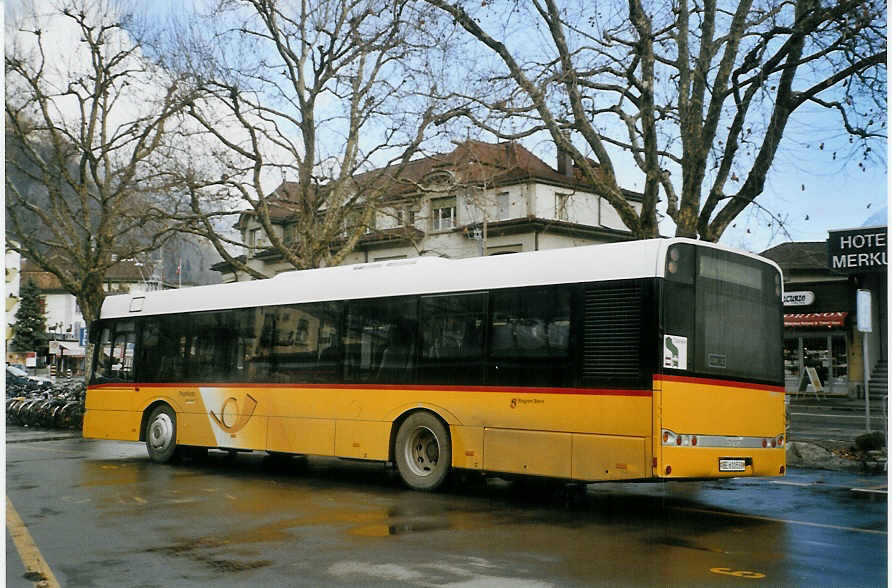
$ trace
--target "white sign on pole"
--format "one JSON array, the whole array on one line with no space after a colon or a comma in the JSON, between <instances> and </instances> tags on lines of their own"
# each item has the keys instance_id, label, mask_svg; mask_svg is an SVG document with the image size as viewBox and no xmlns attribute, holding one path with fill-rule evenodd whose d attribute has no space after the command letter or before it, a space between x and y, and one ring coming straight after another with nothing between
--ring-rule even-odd
<instances>
[{"instance_id":1,"label":"white sign on pole","mask_svg":"<svg viewBox=\"0 0 892 588\"><path fill-rule=\"evenodd\" d=\"M856 297L857 327L858 331L868 333L872 332L871 319L871 291L858 289Z\"/></svg>"}]
</instances>

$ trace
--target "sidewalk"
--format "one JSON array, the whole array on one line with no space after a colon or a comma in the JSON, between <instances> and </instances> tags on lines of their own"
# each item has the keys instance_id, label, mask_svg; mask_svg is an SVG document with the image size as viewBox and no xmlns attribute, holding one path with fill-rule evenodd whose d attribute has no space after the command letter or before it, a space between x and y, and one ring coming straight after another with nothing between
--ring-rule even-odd
<instances>
[{"instance_id":1,"label":"sidewalk","mask_svg":"<svg viewBox=\"0 0 892 588\"><path fill-rule=\"evenodd\" d=\"M53 429L47 428L34 428L7 424L5 429L6 437L5 441L7 444L14 443L40 441L48 441L75 438L81 438L83 433L79 430Z\"/></svg>"},{"instance_id":2,"label":"sidewalk","mask_svg":"<svg viewBox=\"0 0 892 588\"><path fill-rule=\"evenodd\" d=\"M802 410L810 410L815 409L865 414L866 402L864 398L857 399L835 396L822 396L817 398L811 392L808 396L804 394L795 396L789 394L789 405L791 409ZM872 417L881 416L887 413L888 400L886 395L876 397L870 396L870 413Z\"/></svg>"}]
</instances>

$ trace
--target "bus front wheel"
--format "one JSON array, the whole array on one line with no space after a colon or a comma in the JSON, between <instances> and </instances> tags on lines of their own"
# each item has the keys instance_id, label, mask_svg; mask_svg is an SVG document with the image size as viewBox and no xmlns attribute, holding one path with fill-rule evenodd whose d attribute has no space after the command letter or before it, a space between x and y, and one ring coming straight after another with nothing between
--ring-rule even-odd
<instances>
[{"instance_id":1,"label":"bus front wheel","mask_svg":"<svg viewBox=\"0 0 892 588\"><path fill-rule=\"evenodd\" d=\"M166 405L157 406L151 413L148 420L145 438L148 453L151 460L157 463L166 463L172 459L176 451L176 415L172 408Z\"/></svg>"},{"instance_id":2,"label":"bus front wheel","mask_svg":"<svg viewBox=\"0 0 892 588\"><path fill-rule=\"evenodd\" d=\"M399 427L395 444L395 459L400 476L408 487L415 490L432 491L438 488L445 480L450 470L451 458L451 446L448 432L444 424L433 414L425 412L418 412L409 416Z\"/></svg>"}]
</instances>

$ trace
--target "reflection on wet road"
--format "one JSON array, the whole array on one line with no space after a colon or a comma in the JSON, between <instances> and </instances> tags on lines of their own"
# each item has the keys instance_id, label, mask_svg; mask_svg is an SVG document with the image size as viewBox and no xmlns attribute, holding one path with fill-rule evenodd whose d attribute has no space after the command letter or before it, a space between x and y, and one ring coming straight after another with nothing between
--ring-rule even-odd
<instances>
[{"instance_id":1,"label":"reflection on wet road","mask_svg":"<svg viewBox=\"0 0 892 588\"><path fill-rule=\"evenodd\" d=\"M212 451L207 460L171 466L150 464L141 445L70 438L7 444L7 493L60 583L65 586L165 586L269 584L278 585L547 586L739 586L752 584L798 586L882 585L886 579L886 495L850 491L884 484L885 478L793 470L784 480L745 480L684 484L602 484L577 491L535 480L518 481L457 477L446 493L428 494L407 491L381 465L322 459L283 459L257 454L230 455ZM7 540L7 585L33 586L18 574L24 568Z\"/></svg>"}]
</instances>

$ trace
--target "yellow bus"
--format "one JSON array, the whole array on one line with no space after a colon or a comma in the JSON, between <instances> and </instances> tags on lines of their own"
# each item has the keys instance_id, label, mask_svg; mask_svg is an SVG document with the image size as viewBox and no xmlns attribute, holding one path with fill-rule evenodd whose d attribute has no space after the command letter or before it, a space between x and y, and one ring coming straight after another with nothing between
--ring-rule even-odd
<instances>
[{"instance_id":1,"label":"yellow bus","mask_svg":"<svg viewBox=\"0 0 892 588\"><path fill-rule=\"evenodd\" d=\"M282 273L273 279L108 297L91 331L92 361L83 431L85 437L145 442L150 460L165 463L186 447L266 451L380 461L394 464L408 488L436 490L452 469L477 470L488 474L544 476L573 481L696 479L785 474L785 431L782 353L782 282L779 268L768 260L712 244L683 239L656 239L461 260L422 258Z\"/></svg>"}]
</instances>

